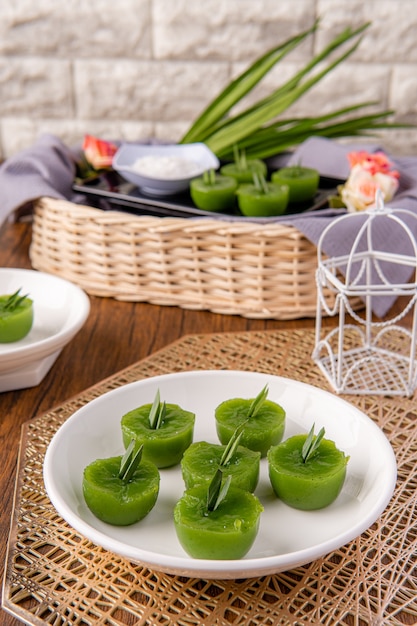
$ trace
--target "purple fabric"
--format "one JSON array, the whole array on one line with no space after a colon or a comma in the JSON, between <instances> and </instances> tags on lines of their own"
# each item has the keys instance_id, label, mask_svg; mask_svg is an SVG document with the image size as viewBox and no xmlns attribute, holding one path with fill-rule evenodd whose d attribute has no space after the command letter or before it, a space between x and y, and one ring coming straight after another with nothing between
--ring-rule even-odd
<instances>
[{"instance_id":1,"label":"purple fabric","mask_svg":"<svg viewBox=\"0 0 417 626\"><path fill-rule=\"evenodd\" d=\"M76 167L76 154L69 149L56 137L52 135L43 135L33 146L6 160L0 167L0 225L16 210L26 204L44 196L63 199L72 197L72 184L74 179Z\"/></svg>"},{"instance_id":2,"label":"purple fabric","mask_svg":"<svg viewBox=\"0 0 417 626\"><path fill-rule=\"evenodd\" d=\"M72 188L79 151L68 148L54 135L42 135L32 147L6 160L0 167L0 225L22 206L42 196L65 199L75 202L84 202L86 198L81 198L73 193ZM359 150L375 151L379 148L374 145L359 143L342 144L322 137L311 137L302 144L284 161L288 164L298 164L313 167L319 171L322 176L344 180L349 174L348 152ZM407 209L417 215L417 157L395 157L388 155L400 173L400 187L395 197L388 205L393 208ZM343 210L322 209L309 213L303 213L276 218L280 223L293 225L317 246L326 227L335 221L337 216L343 215ZM323 244L323 252L330 257L348 253L357 229L357 219L343 220L343 229L334 230L331 237L327 237ZM380 219L374 226L374 247L385 249L389 239L391 249L403 253L404 233L399 231L394 234ZM398 264L389 274L391 281L395 283L407 283L415 269ZM373 312L383 318L397 297L394 294L392 297L379 297L373 304ZM417 220L406 217L405 219L417 241ZM266 221L271 222L273 218L254 220L262 223ZM237 219L224 216L216 216L220 219Z\"/></svg>"}]
</instances>

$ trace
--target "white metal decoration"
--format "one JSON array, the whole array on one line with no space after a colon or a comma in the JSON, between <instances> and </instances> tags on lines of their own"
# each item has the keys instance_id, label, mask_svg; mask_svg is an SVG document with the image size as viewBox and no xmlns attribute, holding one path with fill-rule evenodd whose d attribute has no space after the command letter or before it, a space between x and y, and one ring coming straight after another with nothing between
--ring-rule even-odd
<instances>
[{"instance_id":1,"label":"white metal decoration","mask_svg":"<svg viewBox=\"0 0 417 626\"><path fill-rule=\"evenodd\" d=\"M381 192L377 193L375 207L359 214L346 214L335 220L324 230L318 244L317 293L317 309L315 343L312 358L338 393L353 394L371 394L393 396L412 396L417 384L416 347L417 313L416 309L417 291L417 243L412 231L417 232L417 215L405 209L394 209L384 206ZM335 234L333 229L342 227L353 242L348 253L329 257L323 254L323 246L327 238ZM373 309L376 302L388 297L390 303L400 297L401 311L392 317L384 315L382 319L376 317ZM322 314L339 317L339 326L327 332L322 326ZM409 313L412 319L411 330L398 324ZM354 310L351 303L359 298L364 302L364 308ZM392 238L397 242L393 252ZM348 315L352 321L347 322Z\"/></svg>"}]
</instances>

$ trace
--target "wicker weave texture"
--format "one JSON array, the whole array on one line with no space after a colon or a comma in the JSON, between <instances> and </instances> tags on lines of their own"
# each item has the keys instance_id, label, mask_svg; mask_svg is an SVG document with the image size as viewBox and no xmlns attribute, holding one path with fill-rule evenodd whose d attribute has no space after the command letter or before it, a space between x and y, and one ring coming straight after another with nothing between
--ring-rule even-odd
<instances>
[{"instance_id":1,"label":"wicker weave texture","mask_svg":"<svg viewBox=\"0 0 417 626\"><path fill-rule=\"evenodd\" d=\"M43 458L52 436L73 412L103 393L139 379L175 371L210 369L236 369L277 374L328 389L326 382L309 357L314 346L314 330L300 330L190 335L82 393L64 404L25 424L23 432L14 511L6 571L3 606L27 624L38 626L264 626L396 626L417 624L417 487L417 420L415 399L382 398L378 396L349 396L350 400L379 425L390 441L397 459L398 479L392 500L378 520L359 537L324 557L302 567L258 578L230 580L207 580L164 574L130 562L91 543L62 520L47 497L42 478Z\"/></svg>"},{"instance_id":2,"label":"wicker weave texture","mask_svg":"<svg viewBox=\"0 0 417 626\"><path fill-rule=\"evenodd\" d=\"M216 313L241 315L250 318L291 319L315 316L316 308L315 272L317 265L316 247L295 228L275 223L270 225L239 221L229 222L217 219L164 218L134 215L116 211L106 211L55 199L43 198L36 204L30 258L34 268L63 277L77 284L91 295L108 296L121 300L144 301L160 305L175 305L189 309L209 310Z\"/></svg>"}]
</instances>

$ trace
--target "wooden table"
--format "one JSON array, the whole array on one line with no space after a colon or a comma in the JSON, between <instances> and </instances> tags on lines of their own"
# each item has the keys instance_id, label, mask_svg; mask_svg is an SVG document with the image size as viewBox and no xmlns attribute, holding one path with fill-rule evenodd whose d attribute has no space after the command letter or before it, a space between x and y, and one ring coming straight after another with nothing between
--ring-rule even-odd
<instances>
[{"instance_id":1,"label":"wooden table","mask_svg":"<svg viewBox=\"0 0 417 626\"><path fill-rule=\"evenodd\" d=\"M87 322L74 339L65 347L51 370L39 386L30 389L0 393L2 467L0 485L2 496L0 535L0 564L4 564L12 510L18 452L22 424L48 411L91 386L159 350L183 336L193 334L314 328L314 320L306 319L293 321L251 320L236 316L230 316L138 303L121 302L111 299L91 297L91 311ZM31 268L28 253L31 237L31 225L27 222L4 225L0 230L0 267ZM0 609L0 623L4 626L16 626L22 622ZM336 321L326 320L325 325L332 325ZM403 621L410 624L415 622Z\"/></svg>"}]
</instances>

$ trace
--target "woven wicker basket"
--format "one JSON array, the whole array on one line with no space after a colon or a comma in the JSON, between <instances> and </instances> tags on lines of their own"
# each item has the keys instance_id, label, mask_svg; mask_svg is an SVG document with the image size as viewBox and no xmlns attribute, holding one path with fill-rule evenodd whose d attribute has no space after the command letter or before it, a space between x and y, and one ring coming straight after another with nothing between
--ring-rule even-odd
<instances>
[{"instance_id":1,"label":"woven wicker basket","mask_svg":"<svg viewBox=\"0 0 417 626\"><path fill-rule=\"evenodd\" d=\"M189 309L209 310L220 314L236 314L250 318L289 319L315 316L316 308L315 272L317 265L317 248L295 228L278 224L260 225L245 221L228 222L217 219L164 218L134 215L116 211L105 211L56 199L42 198L35 205L32 242L30 256L33 268L63 277L77 284L90 294L131 301L144 301L160 305L175 305Z\"/></svg>"}]
</instances>

